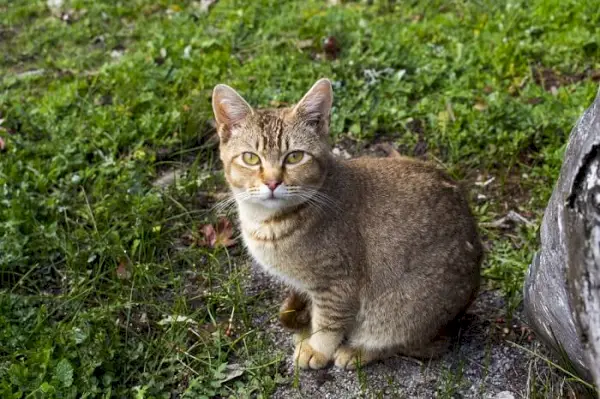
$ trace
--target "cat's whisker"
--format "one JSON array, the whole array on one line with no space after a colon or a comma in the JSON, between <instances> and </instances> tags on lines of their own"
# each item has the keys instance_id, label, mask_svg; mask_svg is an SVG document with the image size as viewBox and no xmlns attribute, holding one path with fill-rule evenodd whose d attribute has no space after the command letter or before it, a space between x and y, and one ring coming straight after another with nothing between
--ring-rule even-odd
<instances>
[{"instance_id":1,"label":"cat's whisker","mask_svg":"<svg viewBox=\"0 0 600 399\"><path fill-rule=\"evenodd\" d=\"M218 202L212 206L210 210L211 212L220 213L224 211L229 209L235 202L235 198L233 196Z\"/></svg>"},{"instance_id":2,"label":"cat's whisker","mask_svg":"<svg viewBox=\"0 0 600 399\"><path fill-rule=\"evenodd\" d=\"M335 211L339 210L339 206L332 200L325 195L320 193L318 190L299 187L297 186L288 187L288 191L292 197L294 196L298 197L314 206L318 206L319 210L326 214L326 207L332 211L336 212Z\"/></svg>"},{"instance_id":3,"label":"cat's whisker","mask_svg":"<svg viewBox=\"0 0 600 399\"><path fill-rule=\"evenodd\" d=\"M297 196L301 198L307 203L317 210L322 216L326 216L327 214L326 209L323 208L322 204L314 200L311 196L300 192L296 194Z\"/></svg>"},{"instance_id":4,"label":"cat's whisker","mask_svg":"<svg viewBox=\"0 0 600 399\"><path fill-rule=\"evenodd\" d=\"M341 212L341 208L339 204L332 198L326 194L318 190L309 188L305 188L298 191L298 193L303 193L304 198L312 198L313 202L318 203L324 207L334 212Z\"/></svg>"},{"instance_id":5,"label":"cat's whisker","mask_svg":"<svg viewBox=\"0 0 600 399\"><path fill-rule=\"evenodd\" d=\"M229 197L221 201L214 205L211 209L212 212L220 213L228 211L238 202L243 202L247 200L252 197L252 193L248 191L233 194Z\"/></svg>"}]
</instances>

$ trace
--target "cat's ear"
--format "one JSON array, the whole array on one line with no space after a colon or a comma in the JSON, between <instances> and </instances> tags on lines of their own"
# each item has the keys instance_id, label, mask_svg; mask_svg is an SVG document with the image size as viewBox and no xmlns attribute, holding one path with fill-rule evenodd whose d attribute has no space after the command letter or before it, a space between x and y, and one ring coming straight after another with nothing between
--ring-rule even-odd
<instances>
[{"instance_id":1,"label":"cat's ear","mask_svg":"<svg viewBox=\"0 0 600 399\"><path fill-rule=\"evenodd\" d=\"M322 122L328 122L330 115L333 99L333 91L331 83L328 79L324 78L317 81L293 109L293 114L297 117L311 124L316 124Z\"/></svg>"},{"instance_id":2,"label":"cat's ear","mask_svg":"<svg viewBox=\"0 0 600 399\"><path fill-rule=\"evenodd\" d=\"M213 90L212 101L212 105L218 131L221 136L225 134L230 134L232 128L254 112L248 103L232 88L223 84L217 84ZM221 137L226 139L229 137Z\"/></svg>"}]
</instances>

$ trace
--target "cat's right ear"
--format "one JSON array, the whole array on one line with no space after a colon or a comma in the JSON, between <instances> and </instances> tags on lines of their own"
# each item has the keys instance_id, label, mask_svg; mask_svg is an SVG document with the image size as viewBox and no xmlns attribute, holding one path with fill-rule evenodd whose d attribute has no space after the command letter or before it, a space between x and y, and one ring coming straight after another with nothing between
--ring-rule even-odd
<instances>
[{"instance_id":1,"label":"cat's right ear","mask_svg":"<svg viewBox=\"0 0 600 399\"><path fill-rule=\"evenodd\" d=\"M326 122L324 124L326 128L329 121L333 98L332 84L329 79L323 78L315 83L293 109L292 114L311 124Z\"/></svg>"},{"instance_id":2,"label":"cat's right ear","mask_svg":"<svg viewBox=\"0 0 600 399\"><path fill-rule=\"evenodd\" d=\"M215 117L218 132L221 139L225 141L229 139L233 127L240 123L247 117L254 112L248 103L232 88L223 84L217 84L213 90L212 101L213 112Z\"/></svg>"}]
</instances>

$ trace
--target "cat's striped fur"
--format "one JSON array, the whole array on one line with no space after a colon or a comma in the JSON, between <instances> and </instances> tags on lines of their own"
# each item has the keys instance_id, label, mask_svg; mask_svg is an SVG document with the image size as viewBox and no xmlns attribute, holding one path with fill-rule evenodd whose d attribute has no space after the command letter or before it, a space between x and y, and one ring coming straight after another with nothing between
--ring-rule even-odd
<instances>
[{"instance_id":1,"label":"cat's striped fur","mask_svg":"<svg viewBox=\"0 0 600 399\"><path fill-rule=\"evenodd\" d=\"M295 359L301 368L322 368L333 360L338 367L353 368L359 358L362 364L396 352L417 356L432 356L444 347L439 332L469 305L478 288L482 250L475 223L466 200L458 185L442 171L428 164L408 158L363 158L347 161L336 160L331 153L328 137L332 92L330 81L319 80L295 107L275 110L254 110L230 87L218 84L213 93L213 104L220 140L220 152L227 180L236 199L243 240L250 253L259 264L291 287L296 294L288 299L287 309L302 311L297 319L283 314L282 321L294 320L296 327L310 327L297 336Z\"/></svg>"}]
</instances>

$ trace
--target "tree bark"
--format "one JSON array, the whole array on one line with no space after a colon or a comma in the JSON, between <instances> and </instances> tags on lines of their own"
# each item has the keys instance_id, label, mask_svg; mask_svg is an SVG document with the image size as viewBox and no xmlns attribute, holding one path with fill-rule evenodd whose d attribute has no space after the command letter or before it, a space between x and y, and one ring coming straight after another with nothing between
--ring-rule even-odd
<instances>
[{"instance_id":1,"label":"tree bark","mask_svg":"<svg viewBox=\"0 0 600 399\"><path fill-rule=\"evenodd\" d=\"M587 361L588 368L597 386L600 386L600 147L598 143L586 157L585 162L580 171L580 176L575 182L576 186L572 197L568 199L568 206L566 214L567 225L568 269L567 279L571 302L576 318L576 322ZM597 134L600 135L600 129Z\"/></svg>"},{"instance_id":2,"label":"tree bark","mask_svg":"<svg viewBox=\"0 0 600 399\"><path fill-rule=\"evenodd\" d=\"M584 113L571 133L558 180L545 212L541 228L541 248L534 258L525 281L524 294L525 309L532 328L541 339L548 345L584 379L600 385L600 90L595 101Z\"/></svg>"}]
</instances>

